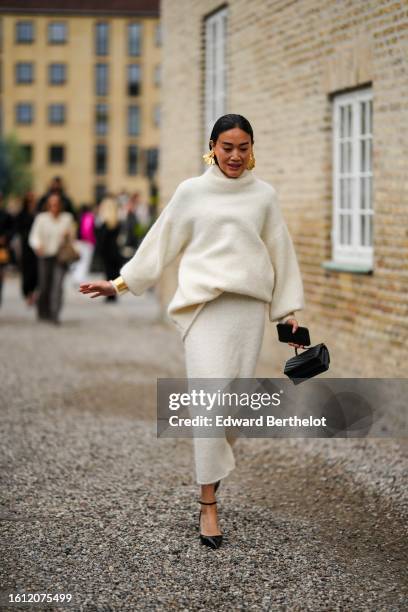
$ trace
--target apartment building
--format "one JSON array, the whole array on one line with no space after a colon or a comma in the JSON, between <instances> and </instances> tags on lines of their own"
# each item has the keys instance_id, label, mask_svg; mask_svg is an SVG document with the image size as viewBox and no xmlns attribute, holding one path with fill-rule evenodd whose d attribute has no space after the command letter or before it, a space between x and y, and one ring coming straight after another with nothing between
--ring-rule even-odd
<instances>
[{"instance_id":1,"label":"apartment building","mask_svg":"<svg viewBox=\"0 0 408 612\"><path fill-rule=\"evenodd\" d=\"M144 0L68 1L30 0L17 2L0 2L1 47L0 55L1 71L1 130L4 135L14 133L25 149L33 173L35 192L41 193L54 175L61 176L76 204L98 200L107 191L138 191L147 198L156 187L160 117L161 34L158 1Z\"/></svg>"},{"instance_id":2,"label":"apartment building","mask_svg":"<svg viewBox=\"0 0 408 612\"><path fill-rule=\"evenodd\" d=\"M408 346L408 8L406 3L387 0L327 0L277 1L162 0L161 18L166 35L163 51L163 112L167 118L162 130L161 193L164 204L169 199L179 181L205 171L201 155L207 151L210 128L218 117L229 112L242 114L252 122L255 138L256 175L270 182L277 189L280 205L292 236L304 279L306 308L297 315L301 324L309 326L312 343L326 342L332 355L330 376L387 377L407 377ZM277 343L275 325L268 323L263 375L278 375L293 351ZM175 275L171 269L163 286L163 302L167 301L175 286Z\"/></svg>"}]
</instances>

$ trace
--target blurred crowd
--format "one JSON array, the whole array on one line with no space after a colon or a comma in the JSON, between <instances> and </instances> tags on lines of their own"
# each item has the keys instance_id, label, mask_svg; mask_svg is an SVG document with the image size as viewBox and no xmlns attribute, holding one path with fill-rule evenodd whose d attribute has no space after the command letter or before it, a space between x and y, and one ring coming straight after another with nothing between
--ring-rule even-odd
<instances>
[{"instance_id":1,"label":"blurred crowd","mask_svg":"<svg viewBox=\"0 0 408 612\"><path fill-rule=\"evenodd\" d=\"M156 218L156 210L141 200L139 192L129 193L123 190L118 194L106 194L97 205L83 204L76 208L67 193L60 177L54 177L44 195L37 197L31 190L20 199L5 207L0 194L0 306L2 301L2 292L6 269L14 268L21 274L21 294L27 305L36 308L38 319L58 324L63 298L63 286L65 277L68 272L73 285L79 287L80 283L87 281L91 271L103 271L107 280L117 278L120 269L135 253L148 230ZM116 302L116 296L111 296L105 300Z\"/></svg>"}]
</instances>

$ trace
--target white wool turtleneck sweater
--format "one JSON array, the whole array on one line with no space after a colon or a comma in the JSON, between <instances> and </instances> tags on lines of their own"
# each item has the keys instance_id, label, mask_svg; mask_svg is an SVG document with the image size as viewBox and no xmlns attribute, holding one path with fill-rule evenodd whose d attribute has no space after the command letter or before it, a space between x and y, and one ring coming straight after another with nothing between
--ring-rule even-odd
<instances>
[{"instance_id":1,"label":"white wool turtleneck sweater","mask_svg":"<svg viewBox=\"0 0 408 612\"><path fill-rule=\"evenodd\" d=\"M185 336L191 324L205 303L212 300L225 291L252 296L268 303L270 321L284 322L304 307L303 285L293 244L279 206L276 191L270 184L257 178L252 171L245 170L239 178L228 178L217 165L212 165L202 175L182 181L167 205L149 230L135 254L122 268L120 273L132 294L139 295L157 282L164 268L181 254L178 276L178 288L168 307L168 315Z\"/></svg>"}]
</instances>

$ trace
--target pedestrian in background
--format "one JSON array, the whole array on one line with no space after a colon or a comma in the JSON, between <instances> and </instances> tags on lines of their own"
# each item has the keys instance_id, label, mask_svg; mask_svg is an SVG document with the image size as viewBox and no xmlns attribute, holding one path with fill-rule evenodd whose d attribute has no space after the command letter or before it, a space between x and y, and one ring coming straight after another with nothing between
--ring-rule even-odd
<instances>
[{"instance_id":1,"label":"pedestrian in background","mask_svg":"<svg viewBox=\"0 0 408 612\"><path fill-rule=\"evenodd\" d=\"M61 197L58 192L52 192L47 198L47 211L38 214L35 219L29 235L29 244L35 252L38 258L39 292L37 303L38 313L38 318L55 324L59 324L60 311L62 306L64 277L67 270L67 265L59 261L58 254L63 245L65 240L74 240L76 233L73 215L68 212L64 212Z\"/></svg>"},{"instance_id":2,"label":"pedestrian in background","mask_svg":"<svg viewBox=\"0 0 408 612\"><path fill-rule=\"evenodd\" d=\"M97 250L102 260L105 274L107 279L114 278L118 275L122 262L119 250L118 239L120 229L119 212L117 202L113 196L107 194L99 204L99 208L95 226ZM108 302L116 301L116 293L105 297Z\"/></svg>"},{"instance_id":3,"label":"pedestrian in background","mask_svg":"<svg viewBox=\"0 0 408 612\"><path fill-rule=\"evenodd\" d=\"M124 263L133 257L140 243L141 223L139 219L138 210L140 202L140 196L138 192L135 191L124 206L125 212L121 225L119 238L120 252L122 259L122 263Z\"/></svg>"},{"instance_id":4,"label":"pedestrian in background","mask_svg":"<svg viewBox=\"0 0 408 612\"><path fill-rule=\"evenodd\" d=\"M72 265L72 278L74 285L78 285L86 279L90 270L96 242L95 229L95 215L91 206L86 205L82 205L79 213L78 236L77 248L79 249L80 257L79 261Z\"/></svg>"},{"instance_id":5,"label":"pedestrian in background","mask_svg":"<svg viewBox=\"0 0 408 612\"><path fill-rule=\"evenodd\" d=\"M168 314L180 331L185 350L187 378L253 378L263 339L266 308L270 320L290 324L294 333L299 325L293 312L304 307L303 286L294 246L279 206L274 187L254 175L253 130L248 120L240 115L231 114L219 118L211 129L210 152L203 156L210 167L202 175L185 180L177 188L172 198L151 228L132 259L124 265L118 278L81 285L80 291L93 297L130 291L135 295L142 295L147 288L157 283L165 267L181 255L178 274L178 288L168 308ZM216 550L221 545L222 535L218 523L215 494L220 483L235 467L232 436L216 436L209 438L195 436L193 440L197 483L201 485L200 542Z\"/></svg>"},{"instance_id":6,"label":"pedestrian in background","mask_svg":"<svg viewBox=\"0 0 408 612\"><path fill-rule=\"evenodd\" d=\"M59 194L61 200L62 206L62 211L71 213L76 221L76 212L71 199L67 196L61 177L55 176L51 181L48 189L44 195L38 200L37 208L37 212L45 212L49 196L53 193Z\"/></svg>"},{"instance_id":7,"label":"pedestrian in background","mask_svg":"<svg viewBox=\"0 0 408 612\"><path fill-rule=\"evenodd\" d=\"M2 302L2 297L3 285L6 267L10 260L10 242L13 235L13 219L9 212L3 207L3 198L1 193L0 195L0 307Z\"/></svg>"},{"instance_id":8,"label":"pedestrian in background","mask_svg":"<svg viewBox=\"0 0 408 612\"><path fill-rule=\"evenodd\" d=\"M34 192L31 191L26 193L22 200L22 206L21 211L15 216L15 231L20 239L20 260L21 282L21 290L27 304L30 306L34 304L36 300L36 292L38 281L38 262L36 254L29 244L29 236L35 217L37 204Z\"/></svg>"}]
</instances>

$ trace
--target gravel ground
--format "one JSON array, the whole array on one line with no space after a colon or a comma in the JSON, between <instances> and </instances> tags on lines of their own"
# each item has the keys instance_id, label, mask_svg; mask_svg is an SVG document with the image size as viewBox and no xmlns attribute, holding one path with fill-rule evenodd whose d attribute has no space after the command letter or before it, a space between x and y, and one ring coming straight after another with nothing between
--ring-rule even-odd
<instances>
[{"instance_id":1,"label":"gravel ground","mask_svg":"<svg viewBox=\"0 0 408 612\"><path fill-rule=\"evenodd\" d=\"M155 420L156 377L185 376L181 342L176 331L160 322L153 292L137 299L127 295L117 304L89 300L67 287L63 323L59 328L36 322L34 313L21 302L16 278L7 281L0 317L1 347L1 530L1 610L15 610L21 607L7 604L8 593L72 593L74 610L250 610L313 610L408 610L407 539L407 448L405 440L373 439L288 440L240 439L235 446L238 468L221 485L219 497L220 524L224 532L224 545L216 552L200 545L198 538L198 489L194 482L191 439L157 439ZM64 606L40 604L32 609L63 610Z\"/></svg>"}]
</instances>

